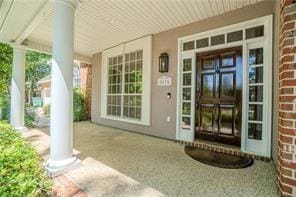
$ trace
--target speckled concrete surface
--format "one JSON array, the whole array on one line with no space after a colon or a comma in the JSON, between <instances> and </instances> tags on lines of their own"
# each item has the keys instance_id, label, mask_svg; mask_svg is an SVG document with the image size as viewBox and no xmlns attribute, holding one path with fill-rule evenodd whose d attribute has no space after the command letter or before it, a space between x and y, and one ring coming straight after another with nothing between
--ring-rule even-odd
<instances>
[{"instance_id":1,"label":"speckled concrete surface","mask_svg":"<svg viewBox=\"0 0 296 197\"><path fill-rule=\"evenodd\" d=\"M165 195L160 192L133 179L121 173L114 169L109 167L98 161L88 157L89 158L84 159L82 163L83 165L80 167L67 173L66 176L70 178L74 182L84 191L90 196L100 197L102 196L107 197L111 196L130 197L162 197Z\"/></svg>"},{"instance_id":2,"label":"speckled concrete surface","mask_svg":"<svg viewBox=\"0 0 296 197\"><path fill-rule=\"evenodd\" d=\"M169 196L269 196L278 196L276 184L276 170L274 164L260 161L256 161L252 166L244 169L224 169L208 166L192 159L184 153L184 147L174 142L157 138L101 126L87 122L74 123L74 147L80 152L79 156L82 160L88 157L92 158L145 185L153 188ZM42 129L43 131L48 133L48 129Z\"/></svg>"},{"instance_id":3,"label":"speckled concrete surface","mask_svg":"<svg viewBox=\"0 0 296 197\"><path fill-rule=\"evenodd\" d=\"M106 165L92 158L88 157L82 160L82 165L79 167L53 179L53 188L54 196L92 196L99 197L103 196L106 197L110 196L133 197L163 197L164 194L129 177ZM46 161L49 157L49 143L48 128L42 129L43 130L36 128L22 134L27 140L31 142L41 156ZM74 154L78 155L81 153L74 148Z\"/></svg>"}]
</instances>

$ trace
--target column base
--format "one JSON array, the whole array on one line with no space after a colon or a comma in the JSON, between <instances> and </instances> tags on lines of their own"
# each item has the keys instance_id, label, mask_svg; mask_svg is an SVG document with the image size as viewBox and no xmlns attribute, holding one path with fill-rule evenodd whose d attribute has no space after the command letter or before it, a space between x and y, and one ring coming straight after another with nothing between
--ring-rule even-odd
<instances>
[{"instance_id":1,"label":"column base","mask_svg":"<svg viewBox=\"0 0 296 197\"><path fill-rule=\"evenodd\" d=\"M75 169L81 166L82 166L82 162L75 156L73 157L71 157L71 158L59 161L54 161L50 159L49 159L45 165L45 168L48 174L51 178L53 178L60 175Z\"/></svg>"},{"instance_id":2,"label":"column base","mask_svg":"<svg viewBox=\"0 0 296 197\"><path fill-rule=\"evenodd\" d=\"M23 132L27 132L29 129L25 127L15 127L13 128L17 131Z\"/></svg>"}]
</instances>

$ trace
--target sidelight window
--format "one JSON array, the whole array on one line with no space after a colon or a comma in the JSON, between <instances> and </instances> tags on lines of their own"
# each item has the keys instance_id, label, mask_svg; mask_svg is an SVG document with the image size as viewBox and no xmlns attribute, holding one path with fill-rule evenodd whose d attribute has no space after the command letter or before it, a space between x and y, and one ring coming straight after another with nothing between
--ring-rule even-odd
<instances>
[{"instance_id":1,"label":"sidelight window","mask_svg":"<svg viewBox=\"0 0 296 197\"><path fill-rule=\"evenodd\" d=\"M263 111L263 91L264 87L263 82L263 64L264 66L263 57L263 48L262 47L258 48L249 49L248 56L248 63L249 67L248 80L249 87L248 88L249 97L248 104L248 138L250 139L261 140L262 138Z\"/></svg>"},{"instance_id":2,"label":"sidelight window","mask_svg":"<svg viewBox=\"0 0 296 197\"><path fill-rule=\"evenodd\" d=\"M185 129L190 129L191 121L191 111L192 87L192 62L192 58L187 58L183 59L183 74L182 79L183 77L182 94L183 94L182 97L182 128Z\"/></svg>"}]
</instances>

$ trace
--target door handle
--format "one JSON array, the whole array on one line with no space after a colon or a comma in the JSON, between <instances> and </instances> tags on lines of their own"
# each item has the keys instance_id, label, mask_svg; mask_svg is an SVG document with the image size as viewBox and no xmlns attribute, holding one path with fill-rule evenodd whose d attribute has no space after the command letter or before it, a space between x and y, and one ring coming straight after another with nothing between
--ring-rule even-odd
<instances>
[{"instance_id":1,"label":"door handle","mask_svg":"<svg viewBox=\"0 0 296 197\"><path fill-rule=\"evenodd\" d=\"M220 68L218 67L216 67L216 73L219 73L220 72Z\"/></svg>"},{"instance_id":2,"label":"door handle","mask_svg":"<svg viewBox=\"0 0 296 197\"><path fill-rule=\"evenodd\" d=\"M200 108L199 107L199 103L196 103L196 109Z\"/></svg>"}]
</instances>

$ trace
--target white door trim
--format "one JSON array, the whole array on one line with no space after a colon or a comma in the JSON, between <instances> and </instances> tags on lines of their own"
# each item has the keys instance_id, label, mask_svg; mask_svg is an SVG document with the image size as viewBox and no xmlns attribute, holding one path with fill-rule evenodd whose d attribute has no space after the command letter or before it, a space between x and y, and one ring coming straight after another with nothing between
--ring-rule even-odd
<instances>
[{"instance_id":1,"label":"white door trim","mask_svg":"<svg viewBox=\"0 0 296 197\"><path fill-rule=\"evenodd\" d=\"M242 112L241 149L242 151L264 156L269 157L271 156L271 134L272 92L272 86L270 82L272 79L272 35L273 31L272 22L272 15L266 16L216 29L187 36L178 39L178 68L177 72L178 76L177 87L178 94L177 95L177 111L176 118L177 116L176 138L179 140L194 141L195 125L191 126L191 132L192 134L185 139L182 134L183 132L181 127L182 109L181 110L182 102L182 60L186 57L191 57L195 60L196 53L233 47L242 46L243 52L243 82L242 103L243 101ZM263 138L261 145L262 147L258 152L248 146L250 140L248 138L248 127L247 123L248 115L247 109L248 101L248 84L246 83L248 79L248 56L247 58L248 46L253 43L263 43L264 51L264 104L264 127L265 133L262 137ZM209 38L209 43L212 36L220 35L225 34L225 44L213 46L206 47L197 49L195 46L198 39ZM252 27L256 27L264 24L264 36L249 39L245 39L245 30ZM227 43L227 33L238 31L239 30L243 30L243 40L234 42ZM194 40L194 49L185 51L182 51L183 43L189 42ZM191 106L191 112L194 117L195 106L194 102ZM191 83L196 84L196 80L194 76ZM194 92L192 96L195 95L195 89ZM193 116L192 120L195 120ZM195 68L195 61L194 66Z\"/></svg>"}]
</instances>

